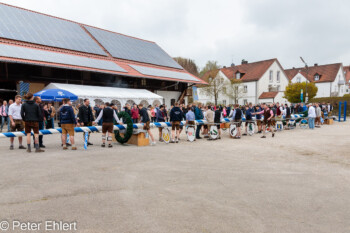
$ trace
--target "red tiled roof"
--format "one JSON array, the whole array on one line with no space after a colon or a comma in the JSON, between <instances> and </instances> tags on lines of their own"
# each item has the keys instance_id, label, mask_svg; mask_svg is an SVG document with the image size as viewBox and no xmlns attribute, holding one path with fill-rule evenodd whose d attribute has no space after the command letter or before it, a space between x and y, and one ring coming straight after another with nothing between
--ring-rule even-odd
<instances>
[{"instance_id":1,"label":"red tiled roof","mask_svg":"<svg viewBox=\"0 0 350 233\"><path fill-rule=\"evenodd\" d=\"M299 73L303 75L306 79L306 75L307 76L303 69L295 68L291 69L289 69L285 70L285 74L286 74L288 79L291 80ZM307 79L311 82L313 80L311 79Z\"/></svg>"},{"instance_id":2,"label":"red tiled roof","mask_svg":"<svg viewBox=\"0 0 350 233\"><path fill-rule=\"evenodd\" d=\"M345 74L346 85L347 84L349 84L350 78L350 66L345 66L343 67Z\"/></svg>"},{"instance_id":3,"label":"red tiled roof","mask_svg":"<svg viewBox=\"0 0 350 233\"><path fill-rule=\"evenodd\" d=\"M263 92L259 97L259 99L264 99L275 98L277 96L278 92Z\"/></svg>"},{"instance_id":4,"label":"red tiled roof","mask_svg":"<svg viewBox=\"0 0 350 233\"><path fill-rule=\"evenodd\" d=\"M320 65L309 67L307 71L305 67L299 68L288 69L284 71L288 76L289 79L291 79L296 75L292 76L294 72L296 74L300 71L303 76L308 78L307 79L311 82L319 83L322 82L333 82L335 79L342 65L341 63L338 63L334 64ZM318 81L314 81L314 77L316 73L320 75L320 80Z\"/></svg>"},{"instance_id":5,"label":"red tiled roof","mask_svg":"<svg viewBox=\"0 0 350 233\"><path fill-rule=\"evenodd\" d=\"M267 60L250 63L239 65L234 66L232 67L222 68L221 71L230 79L234 78L235 74L239 72L243 75L241 79L243 82L258 81L273 63L276 61L281 67L283 71L283 69L276 58L268 60Z\"/></svg>"},{"instance_id":6,"label":"red tiled roof","mask_svg":"<svg viewBox=\"0 0 350 233\"><path fill-rule=\"evenodd\" d=\"M54 47L22 41L19 41L0 37L0 43L7 44L14 46L21 46L28 47L34 49L43 50L73 55L103 60L107 60L112 61L124 69L128 71L128 73L90 68L84 67L80 67L73 65L59 64L47 62L32 60L27 60L19 58L5 57L1 57L0 53L0 58L9 62L14 62L27 63L39 65L43 65L52 66L69 69L82 69L90 71L94 71L106 73L112 73L118 75L146 78L155 79L175 81L200 84L206 84L206 82L199 78L193 75L185 70L146 63L141 62L122 59L113 57L108 54L108 56L99 55L95 54L71 50L62 48ZM146 75L142 74L129 66L131 64L139 65L143 66L173 71L181 73L187 73L199 81L193 81L162 77ZM84 24L61 18L38 12L3 3L0 3L1 4L44 15L52 17L79 24L81 26L89 26ZM140 39L135 37L127 36L129 37L145 41L147 40ZM102 48L104 50L106 49L100 44L92 37ZM156 42L149 41L148 42L154 43ZM114 33L124 35L122 34L114 32ZM101 29L107 31L109 30Z\"/></svg>"}]
</instances>

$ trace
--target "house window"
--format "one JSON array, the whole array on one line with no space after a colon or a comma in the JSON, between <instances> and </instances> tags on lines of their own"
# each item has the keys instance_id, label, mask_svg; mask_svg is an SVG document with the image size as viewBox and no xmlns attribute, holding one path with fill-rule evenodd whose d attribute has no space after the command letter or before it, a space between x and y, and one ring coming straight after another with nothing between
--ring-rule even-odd
<instances>
[{"instance_id":1,"label":"house window","mask_svg":"<svg viewBox=\"0 0 350 233\"><path fill-rule=\"evenodd\" d=\"M247 105L248 103L247 99L244 99L243 103L244 101L244 105Z\"/></svg>"},{"instance_id":2,"label":"house window","mask_svg":"<svg viewBox=\"0 0 350 233\"><path fill-rule=\"evenodd\" d=\"M227 89L225 88L227 87L223 87L223 89L222 89L224 94L226 94Z\"/></svg>"},{"instance_id":3,"label":"house window","mask_svg":"<svg viewBox=\"0 0 350 233\"><path fill-rule=\"evenodd\" d=\"M146 86L146 79L142 79L141 81L141 85L144 86Z\"/></svg>"},{"instance_id":4,"label":"house window","mask_svg":"<svg viewBox=\"0 0 350 233\"><path fill-rule=\"evenodd\" d=\"M245 84L244 89L244 93L247 93L247 86Z\"/></svg>"},{"instance_id":5,"label":"house window","mask_svg":"<svg viewBox=\"0 0 350 233\"><path fill-rule=\"evenodd\" d=\"M301 83L301 77L297 77L297 83Z\"/></svg>"},{"instance_id":6,"label":"house window","mask_svg":"<svg viewBox=\"0 0 350 233\"><path fill-rule=\"evenodd\" d=\"M273 85L269 85L268 87L268 91L271 92L272 86Z\"/></svg>"},{"instance_id":7,"label":"house window","mask_svg":"<svg viewBox=\"0 0 350 233\"><path fill-rule=\"evenodd\" d=\"M236 74L236 79L240 79L241 77L241 75L238 71Z\"/></svg>"},{"instance_id":8,"label":"house window","mask_svg":"<svg viewBox=\"0 0 350 233\"><path fill-rule=\"evenodd\" d=\"M320 79L320 75L319 74L315 74L314 79L314 81L319 81Z\"/></svg>"},{"instance_id":9,"label":"house window","mask_svg":"<svg viewBox=\"0 0 350 233\"><path fill-rule=\"evenodd\" d=\"M280 85L277 86L277 90L279 93L280 89Z\"/></svg>"},{"instance_id":10,"label":"house window","mask_svg":"<svg viewBox=\"0 0 350 233\"><path fill-rule=\"evenodd\" d=\"M178 83L176 83L174 88L176 89L174 90L178 90L179 88L179 87Z\"/></svg>"},{"instance_id":11,"label":"house window","mask_svg":"<svg viewBox=\"0 0 350 233\"><path fill-rule=\"evenodd\" d=\"M277 82L280 82L280 71L277 71Z\"/></svg>"},{"instance_id":12,"label":"house window","mask_svg":"<svg viewBox=\"0 0 350 233\"><path fill-rule=\"evenodd\" d=\"M226 100L223 100L223 105L227 106L226 105Z\"/></svg>"},{"instance_id":13,"label":"house window","mask_svg":"<svg viewBox=\"0 0 350 233\"><path fill-rule=\"evenodd\" d=\"M270 72L269 81L272 82L273 82L273 71L271 70Z\"/></svg>"},{"instance_id":14,"label":"house window","mask_svg":"<svg viewBox=\"0 0 350 233\"><path fill-rule=\"evenodd\" d=\"M209 83L211 83L213 79L210 77L209 79Z\"/></svg>"}]
</instances>

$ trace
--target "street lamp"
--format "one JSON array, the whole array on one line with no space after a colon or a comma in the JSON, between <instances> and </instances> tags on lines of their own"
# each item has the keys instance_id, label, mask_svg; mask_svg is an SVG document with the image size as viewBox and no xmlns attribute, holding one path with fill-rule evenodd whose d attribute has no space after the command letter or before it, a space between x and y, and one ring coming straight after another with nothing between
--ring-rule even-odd
<instances>
[{"instance_id":1,"label":"street lamp","mask_svg":"<svg viewBox=\"0 0 350 233\"><path fill-rule=\"evenodd\" d=\"M309 68L307 64L301 56L300 57L301 61L305 64L306 74L306 84L305 93L306 91L305 96L305 103L309 102L308 101L307 85L308 81L308 72Z\"/></svg>"}]
</instances>

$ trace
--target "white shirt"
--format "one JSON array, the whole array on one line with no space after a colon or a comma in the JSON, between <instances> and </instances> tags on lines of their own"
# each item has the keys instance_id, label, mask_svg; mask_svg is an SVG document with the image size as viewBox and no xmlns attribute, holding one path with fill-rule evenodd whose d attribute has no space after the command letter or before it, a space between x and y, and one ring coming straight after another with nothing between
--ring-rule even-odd
<instances>
[{"instance_id":1,"label":"white shirt","mask_svg":"<svg viewBox=\"0 0 350 233\"><path fill-rule=\"evenodd\" d=\"M310 106L308 112L308 117L312 118L316 118L316 112L314 107L312 106Z\"/></svg>"},{"instance_id":2,"label":"white shirt","mask_svg":"<svg viewBox=\"0 0 350 233\"><path fill-rule=\"evenodd\" d=\"M22 120L21 113L21 108L22 104L16 105L18 104L14 103L10 105L8 113L9 116L12 116L13 120Z\"/></svg>"},{"instance_id":3,"label":"white shirt","mask_svg":"<svg viewBox=\"0 0 350 233\"><path fill-rule=\"evenodd\" d=\"M235 109L233 109L230 111L229 118L234 119L235 117L235 113L236 115Z\"/></svg>"}]
</instances>

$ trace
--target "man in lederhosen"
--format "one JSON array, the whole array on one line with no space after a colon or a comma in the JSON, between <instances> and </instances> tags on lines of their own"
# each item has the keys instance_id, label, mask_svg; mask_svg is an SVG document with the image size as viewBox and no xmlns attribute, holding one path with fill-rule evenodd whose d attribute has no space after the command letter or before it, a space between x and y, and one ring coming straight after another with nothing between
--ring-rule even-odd
<instances>
[{"instance_id":1,"label":"man in lederhosen","mask_svg":"<svg viewBox=\"0 0 350 233\"><path fill-rule=\"evenodd\" d=\"M263 120L263 136L260 138L266 138L266 127L270 128L271 134L272 132L272 137L274 137L274 128L272 126L271 121L274 115L273 111L271 110L267 104L263 103L262 105L263 109L261 112L252 113L255 115L256 114L263 114L264 119Z\"/></svg>"},{"instance_id":2,"label":"man in lederhosen","mask_svg":"<svg viewBox=\"0 0 350 233\"><path fill-rule=\"evenodd\" d=\"M97 124L102 118L102 143L101 147L105 147L105 143L107 138L108 146L109 148L113 147L111 143L112 143L112 137L114 125L114 119L115 119L117 123L121 123L116 113L112 107L115 105L113 103L111 104L107 102L106 104L105 102L105 108L102 110L100 112L97 118L94 123ZM107 132L108 132L108 136L106 137Z\"/></svg>"}]
</instances>

